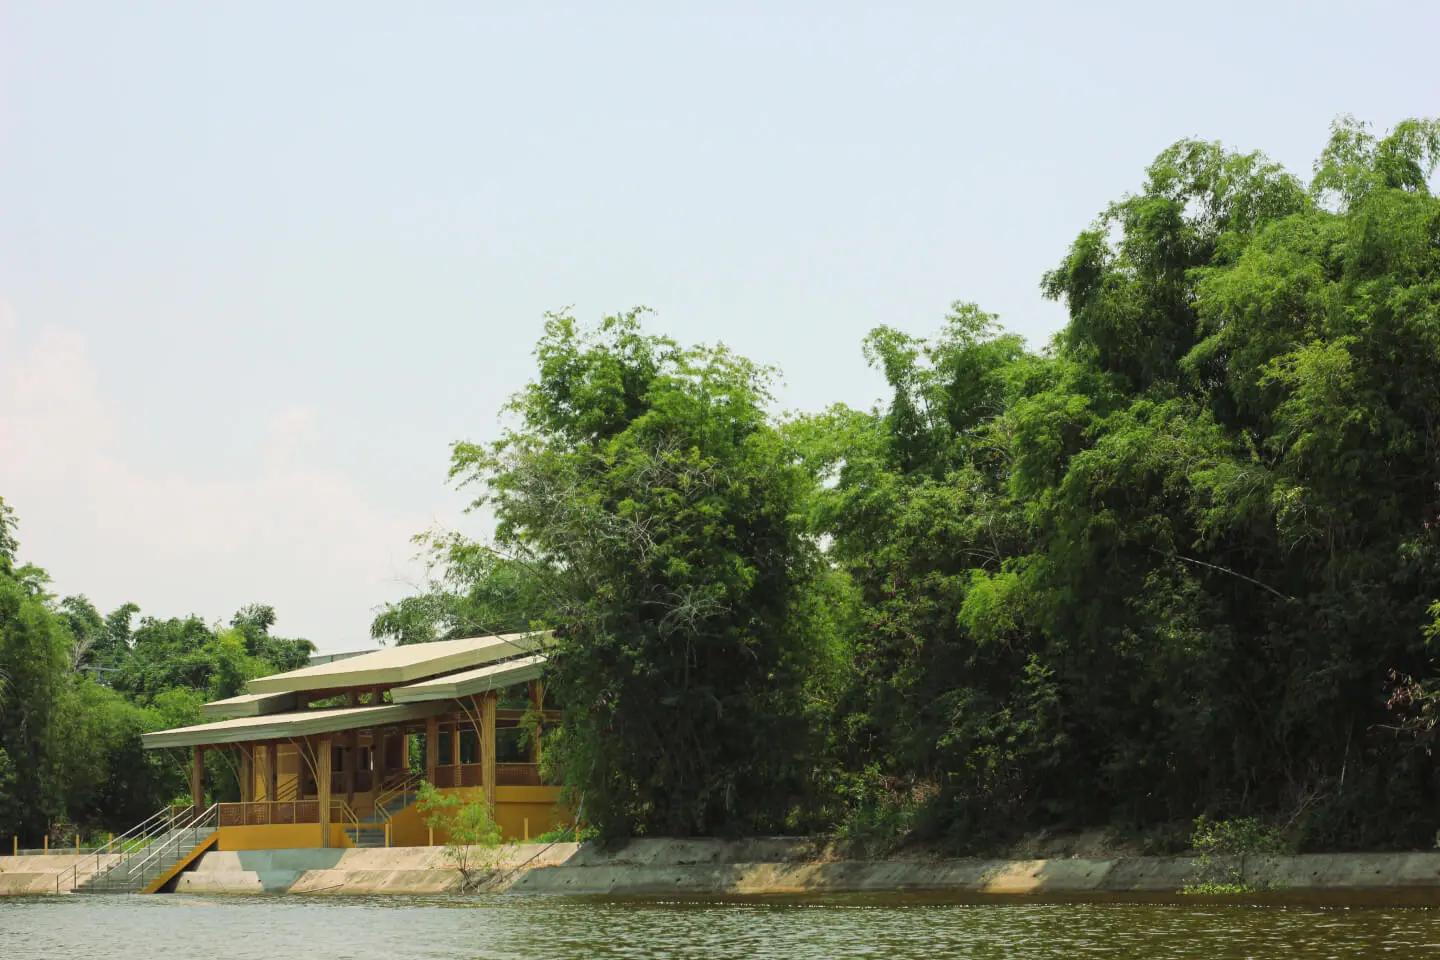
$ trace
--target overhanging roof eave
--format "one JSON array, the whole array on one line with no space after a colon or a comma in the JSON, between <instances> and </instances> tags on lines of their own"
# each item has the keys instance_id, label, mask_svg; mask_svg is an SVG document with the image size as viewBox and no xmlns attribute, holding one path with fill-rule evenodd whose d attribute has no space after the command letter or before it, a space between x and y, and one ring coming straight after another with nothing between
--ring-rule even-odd
<instances>
[{"instance_id":1,"label":"overhanging roof eave","mask_svg":"<svg viewBox=\"0 0 1440 960\"><path fill-rule=\"evenodd\" d=\"M143 734L141 738L143 749L153 749L287 739L364 728L425 717L444 708L444 704L426 703L405 703L238 718Z\"/></svg>"}]
</instances>

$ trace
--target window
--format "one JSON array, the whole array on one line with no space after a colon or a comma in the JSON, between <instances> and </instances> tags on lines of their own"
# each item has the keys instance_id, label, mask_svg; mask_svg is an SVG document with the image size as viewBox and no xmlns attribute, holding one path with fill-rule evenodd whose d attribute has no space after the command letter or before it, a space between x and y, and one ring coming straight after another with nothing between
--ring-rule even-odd
<instances>
[{"instance_id":1,"label":"window","mask_svg":"<svg viewBox=\"0 0 1440 960\"><path fill-rule=\"evenodd\" d=\"M460 757L462 764L471 764L478 763L481 761L478 737L473 729L463 729L459 731Z\"/></svg>"},{"instance_id":2,"label":"window","mask_svg":"<svg viewBox=\"0 0 1440 960\"><path fill-rule=\"evenodd\" d=\"M496 758L498 763L527 763L532 761L529 753L530 731L514 726L498 728L496 732Z\"/></svg>"}]
</instances>

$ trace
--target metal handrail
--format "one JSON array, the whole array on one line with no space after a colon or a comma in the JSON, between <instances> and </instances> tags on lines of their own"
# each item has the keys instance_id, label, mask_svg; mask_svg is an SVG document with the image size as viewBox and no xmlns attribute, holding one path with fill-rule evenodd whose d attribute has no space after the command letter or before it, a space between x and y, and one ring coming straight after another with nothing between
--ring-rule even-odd
<instances>
[{"instance_id":1,"label":"metal handrail","mask_svg":"<svg viewBox=\"0 0 1440 960\"><path fill-rule=\"evenodd\" d=\"M399 781L383 791L375 798L374 805L375 809L382 814L384 820L389 821L391 817L384 806L397 796L403 797L408 795L417 786L420 779L419 775L408 771Z\"/></svg>"},{"instance_id":2,"label":"metal handrail","mask_svg":"<svg viewBox=\"0 0 1440 960\"><path fill-rule=\"evenodd\" d=\"M212 804L209 808L192 818L189 822L177 827L172 828L171 834L163 841L157 845L156 849L133 867L128 868L126 872L133 876L137 873L143 874L148 867L149 863L161 855L173 839L177 841L181 838L175 835L174 831L191 831L192 839L192 844L199 841L195 834L202 826L202 821L212 821L209 826L215 827L218 816L218 804Z\"/></svg>"},{"instance_id":3,"label":"metal handrail","mask_svg":"<svg viewBox=\"0 0 1440 960\"><path fill-rule=\"evenodd\" d=\"M358 816L345 800L331 799L332 812L338 806L344 821L348 821L348 824L342 823L342 830L349 830L352 842L358 845L359 840L360 822Z\"/></svg>"},{"instance_id":4,"label":"metal handrail","mask_svg":"<svg viewBox=\"0 0 1440 960\"><path fill-rule=\"evenodd\" d=\"M147 849L153 845L155 836L173 831L176 817L175 809L167 805L118 836L111 838L103 848L95 850L95 866L87 876L87 882L107 875L129 859L126 855L131 843L137 843L136 851ZM78 870L82 862L78 861L71 867L71 890L79 886ZM109 864L101 865L100 857L115 853L117 845L121 858ZM58 893L63 872L57 876L57 891Z\"/></svg>"}]
</instances>

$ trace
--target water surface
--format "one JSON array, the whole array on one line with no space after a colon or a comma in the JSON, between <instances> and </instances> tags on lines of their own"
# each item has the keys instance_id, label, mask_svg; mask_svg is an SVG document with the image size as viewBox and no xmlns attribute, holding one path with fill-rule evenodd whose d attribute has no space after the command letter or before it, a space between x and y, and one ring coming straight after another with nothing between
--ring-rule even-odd
<instances>
[{"instance_id":1,"label":"water surface","mask_svg":"<svg viewBox=\"0 0 1440 960\"><path fill-rule=\"evenodd\" d=\"M558 960L601 958L702 957L720 960L827 960L852 957L912 960L939 958L1146 958L1150 960L1227 960L1231 958L1365 958L1385 956L1440 956L1440 910L1259 908L1242 906L1098 904L971 904L905 897L833 896L781 900L631 901L503 895L468 899L433 897L343 898L98 896L0 898L0 958L106 957L110 960L223 957L241 960L405 960L427 958Z\"/></svg>"}]
</instances>

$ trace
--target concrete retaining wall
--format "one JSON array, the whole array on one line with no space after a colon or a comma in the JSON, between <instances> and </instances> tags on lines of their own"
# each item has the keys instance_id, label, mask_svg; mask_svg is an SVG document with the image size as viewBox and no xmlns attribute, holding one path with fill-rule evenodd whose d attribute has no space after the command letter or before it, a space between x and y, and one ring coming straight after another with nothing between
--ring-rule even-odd
<instances>
[{"instance_id":1,"label":"concrete retaining wall","mask_svg":"<svg viewBox=\"0 0 1440 960\"><path fill-rule=\"evenodd\" d=\"M62 854L11 856L0 856L0 896L29 894L42 895L69 892L76 881L82 881L97 869L97 864L103 868L119 855L102 855L98 858L93 854Z\"/></svg>"},{"instance_id":2,"label":"concrete retaining wall","mask_svg":"<svg viewBox=\"0 0 1440 960\"><path fill-rule=\"evenodd\" d=\"M1189 858L1077 858L1028 860L928 859L848 860L836 858L811 840L758 839L735 842L711 840L639 840L608 850L589 844L514 845L502 849L488 874L487 889L522 893L627 896L769 895L856 892L929 892L948 896L1171 900L1199 874ZM462 878L439 847L411 847L387 849L212 851L176 880L177 893L300 893L321 895L434 894L458 892ZM1259 901L1440 906L1440 852L1257 857L1233 864L1245 881L1263 892L1245 898ZM56 872L70 870L74 857L0 858L0 892L54 893Z\"/></svg>"}]
</instances>

